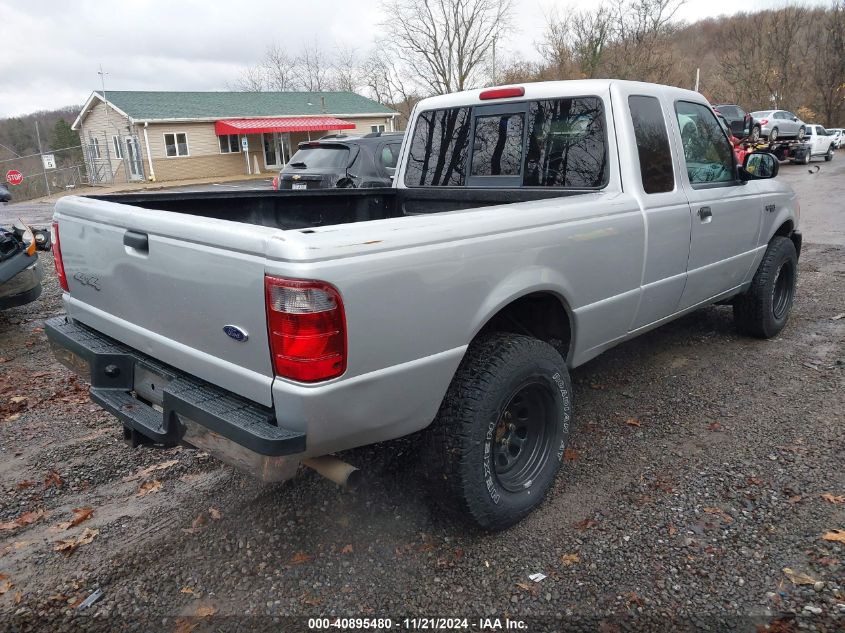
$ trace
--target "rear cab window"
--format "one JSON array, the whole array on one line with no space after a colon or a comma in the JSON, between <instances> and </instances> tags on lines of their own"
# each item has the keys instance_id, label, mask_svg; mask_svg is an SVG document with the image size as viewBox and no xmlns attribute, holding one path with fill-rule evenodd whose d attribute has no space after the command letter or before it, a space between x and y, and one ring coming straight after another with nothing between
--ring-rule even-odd
<instances>
[{"instance_id":1,"label":"rear cab window","mask_svg":"<svg viewBox=\"0 0 845 633\"><path fill-rule=\"evenodd\" d=\"M628 97L629 109L637 144L642 186L645 193L650 194L669 192L675 189L675 177L666 125L660 102L656 97L648 96L632 95Z\"/></svg>"},{"instance_id":2,"label":"rear cab window","mask_svg":"<svg viewBox=\"0 0 845 633\"><path fill-rule=\"evenodd\" d=\"M411 140L404 180L405 186L540 187L575 189L601 189L609 181L609 166L604 108L600 97L586 96L425 111L418 116Z\"/></svg>"}]
</instances>

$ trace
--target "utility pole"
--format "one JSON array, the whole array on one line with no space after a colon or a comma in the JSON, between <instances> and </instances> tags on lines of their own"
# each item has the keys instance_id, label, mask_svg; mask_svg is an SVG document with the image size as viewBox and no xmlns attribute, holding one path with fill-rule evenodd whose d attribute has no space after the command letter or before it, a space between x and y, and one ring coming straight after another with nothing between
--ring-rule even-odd
<instances>
[{"instance_id":1,"label":"utility pole","mask_svg":"<svg viewBox=\"0 0 845 633\"><path fill-rule=\"evenodd\" d=\"M44 162L39 129L38 122L36 118L35 125L37 141L39 155L42 161L42 167L47 194L48 198L51 194L47 172L44 166Z\"/></svg>"},{"instance_id":2,"label":"utility pole","mask_svg":"<svg viewBox=\"0 0 845 633\"><path fill-rule=\"evenodd\" d=\"M700 78L700 68L696 68L696 76L695 80L694 91L698 92L699 90Z\"/></svg>"},{"instance_id":3,"label":"utility pole","mask_svg":"<svg viewBox=\"0 0 845 633\"><path fill-rule=\"evenodd\" d=\"M104 71L101 64L99 66L99 70L97 74L100 75L101 81L101 86L103 99L106 109L107 128L111 128L109 106L105 86L105 77L108 73Z\"/></svg>"}]
</instances>

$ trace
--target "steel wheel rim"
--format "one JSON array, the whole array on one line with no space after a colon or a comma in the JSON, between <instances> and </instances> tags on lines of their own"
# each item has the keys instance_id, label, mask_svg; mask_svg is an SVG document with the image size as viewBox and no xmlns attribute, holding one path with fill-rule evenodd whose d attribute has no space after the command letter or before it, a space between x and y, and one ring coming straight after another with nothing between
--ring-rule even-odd
<instances>
[{"instance_id":1,"label":"steel wheel rim","mask_svg":"<svg viewBox=\"0 0 845 633\"><path fill-rule=\"evenodd\" d=\"M787 261L782 264L778 270L773 284L772 295L772 305L773 315L776 320L781 320L785 315L792 297L794 282L794 268L791 262Z\"/></svg>"},{"instance_id":2,"label":"steel wheel rim","mask_svg":"<svg viewBox=\"0 0 845 633\"><path fill-rule=\"evenodd\" d=\"M511 396L504 407L490 440L493 471L501 487L510 492L519 492L530 487L547 465L557 419L554 395L550 387L535 380L519 387Z\"/></svg>"}]
</instances>

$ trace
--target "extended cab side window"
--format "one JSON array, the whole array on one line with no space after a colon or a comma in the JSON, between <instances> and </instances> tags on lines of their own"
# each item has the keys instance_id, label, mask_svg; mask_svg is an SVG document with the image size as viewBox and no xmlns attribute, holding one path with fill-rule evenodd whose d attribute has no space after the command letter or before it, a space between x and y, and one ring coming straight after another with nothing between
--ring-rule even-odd
<instances>
[{"instance_id":1,"label":"extended cab side window","mask_svg":"<svg viewBox=\"0 0 845 633\"><path fill-rule=\"evenodd\" d=\"M465 185L470 126L469 107L426 111L421 113L416 120L404 177L406 186L460 186Z\"/></svg>"},{"instance_id":2,"label":"extended cab side window","mask_svg":"<svg viewBox=\"0 0 845 633\"><path fill-rule=\"evenodd\" d=\"M710 108L698 103L678 101L675 106L683 147L689 180L692 186L714 183L735 181L735 173L733 149L724 131Z\"/></svg>"},{"instance_id":3,"label":"extended cab side window","mask_svg":"<svg viewBox=\"0 0 845 633\"><path fill-rule=\"evenodd\" d=\"M628 101L637 145L643 190L648 194L667 192L674 190L675 179L667 131L659 99L650 96L630 95Z\"/></svg>"},{"instance_id":4,"label":"extended cab side window","mask_svg":"<svg viewBox=\"0 0 845 633\"><path fill-rule=\"evenodd\" d=\"M533 186L579 188L601 188L608 182L607 146L602 101L597 96L534 101L528 105L528 129L523 186Z\"/></svg>"}]
</instances>

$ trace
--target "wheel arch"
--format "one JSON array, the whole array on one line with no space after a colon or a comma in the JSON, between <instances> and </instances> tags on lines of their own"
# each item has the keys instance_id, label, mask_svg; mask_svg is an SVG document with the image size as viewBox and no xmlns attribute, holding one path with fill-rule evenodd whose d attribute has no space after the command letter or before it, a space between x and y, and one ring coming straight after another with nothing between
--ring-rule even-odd
<instances>
[{"instance_id":1,"label":"wheel arch","mask_svg":"<svg viewBox=\"0 0 845 633\"><path fill-rule=\"evenodd\" d=\"M508 332L528 335L551 344L558 350L565 359L570 358L575 336L575 323L570 302L566 298L558 289L546 286L536 286L523 290L486 305L473 330L471 340L492 332Z\"/></svg>"}]
</instances>

